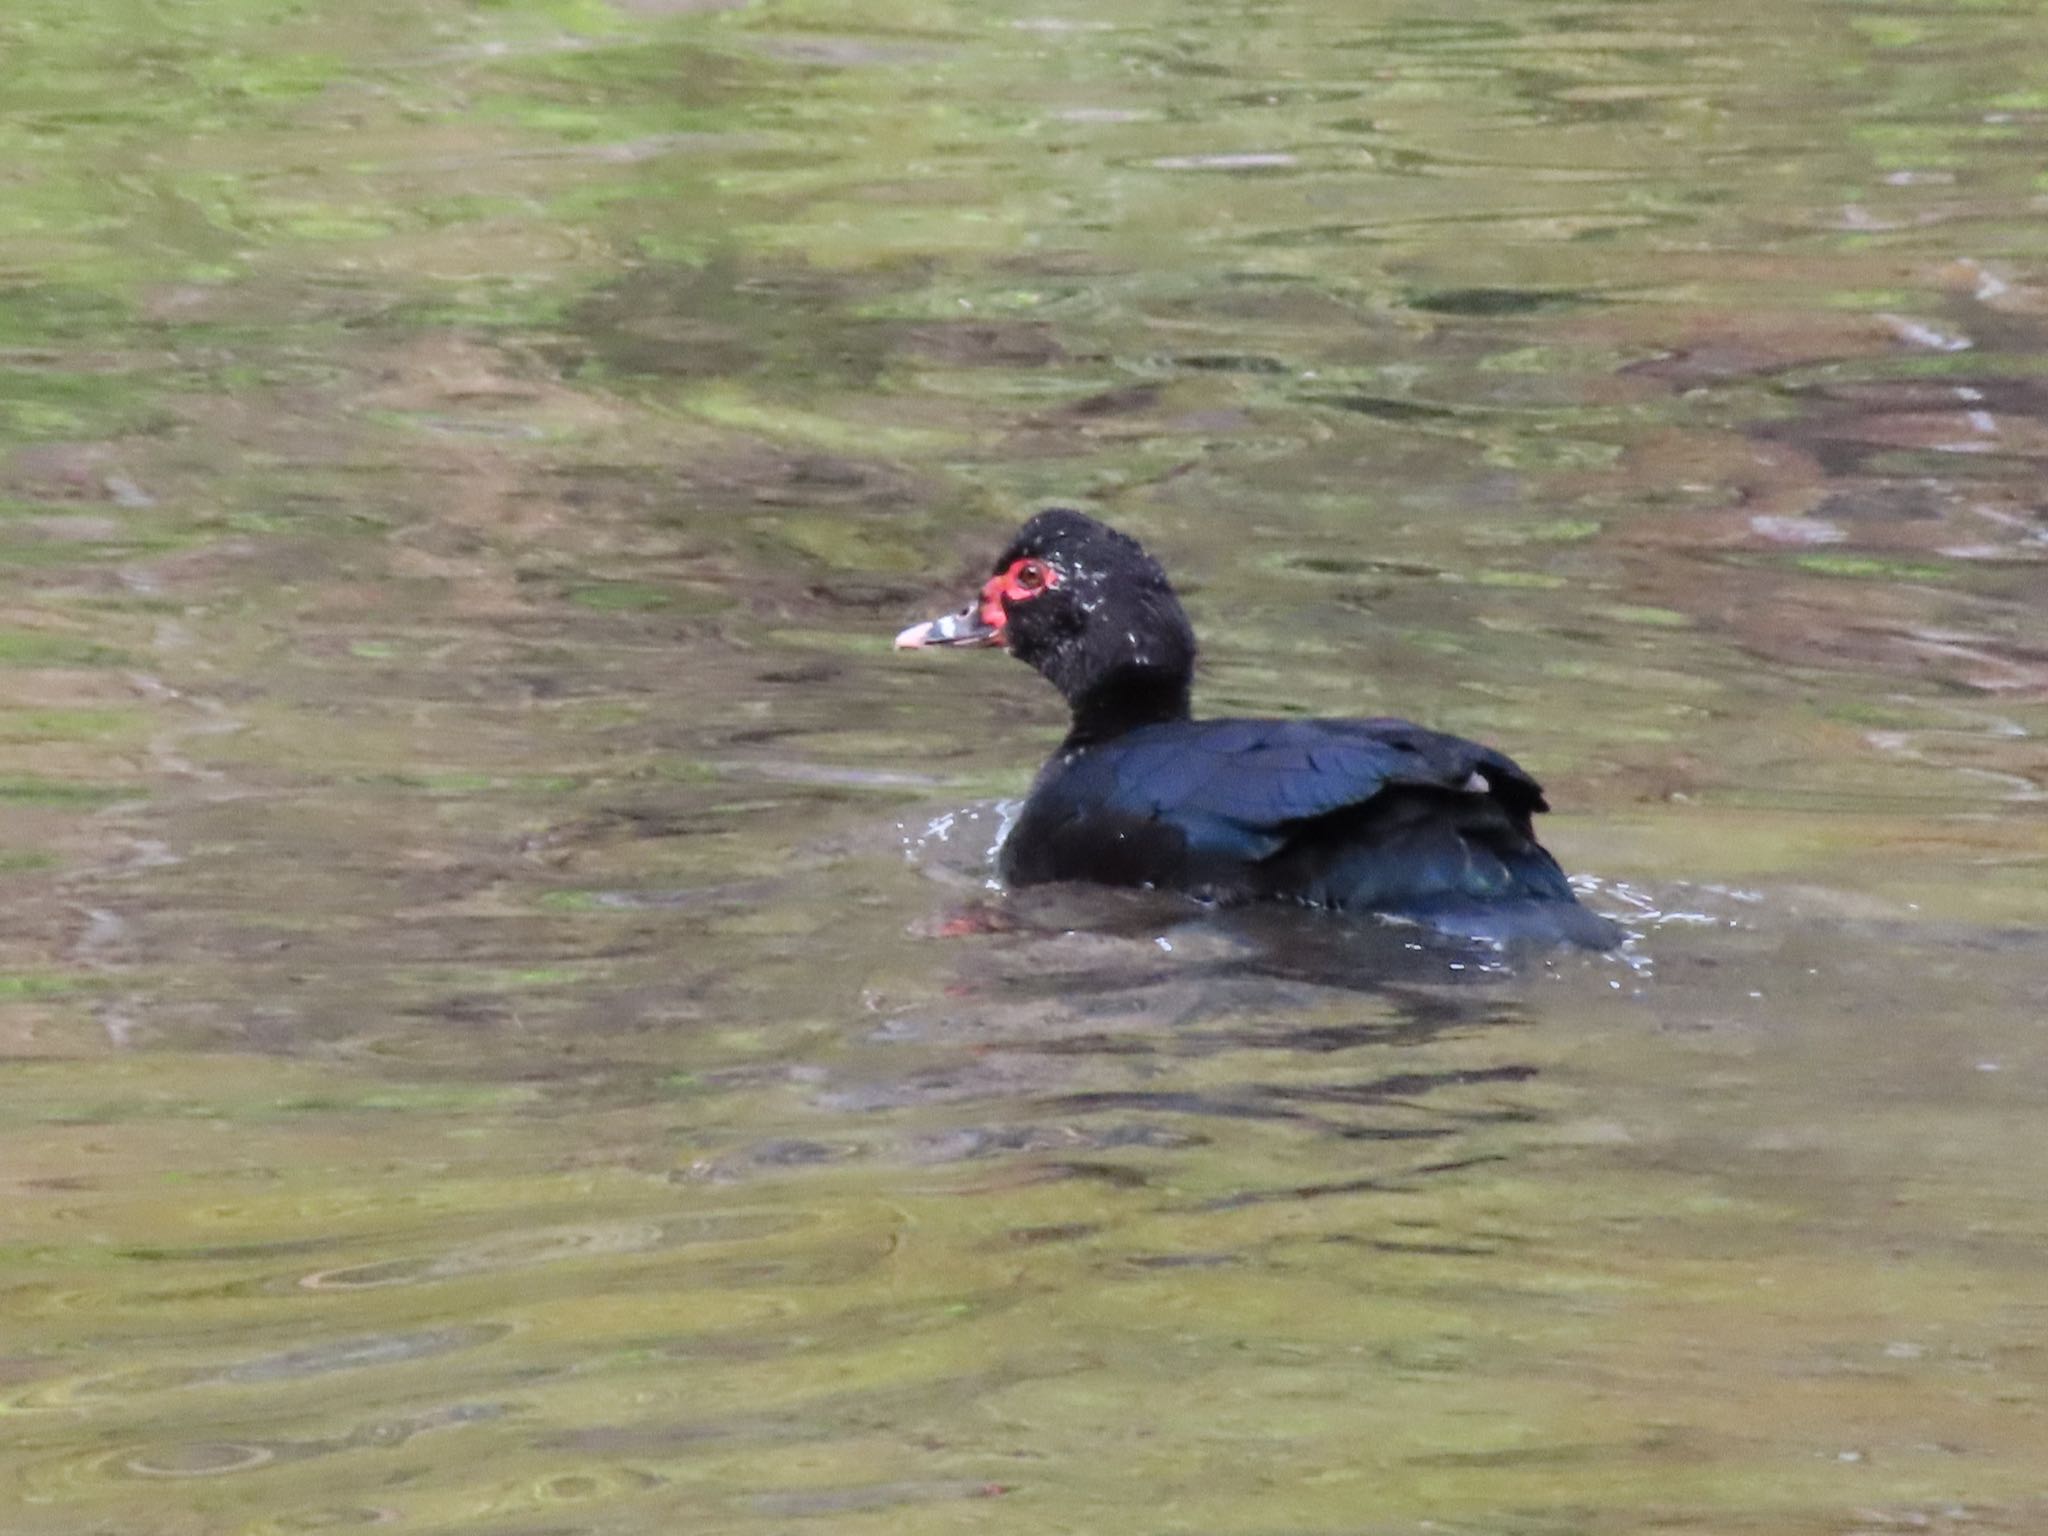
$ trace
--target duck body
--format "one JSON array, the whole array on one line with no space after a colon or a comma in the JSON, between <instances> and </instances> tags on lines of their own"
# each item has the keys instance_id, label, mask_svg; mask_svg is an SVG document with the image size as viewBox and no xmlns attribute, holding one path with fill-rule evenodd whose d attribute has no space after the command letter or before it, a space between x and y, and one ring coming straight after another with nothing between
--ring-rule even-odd
<instances>
[{"instance_id":1,"label":"duck body","mask_svg":"<svg viewBox=\"0 0 2048 1536\"><path fill-rule=\"evenodd\" d=\"M1101 742L1061 750L1044 767L1000 855L1001 873L1013 885L1072 880L1178 890L1212 901L1283 900L1326 909L1393 916L1492 939L1533 938L1603 946L1614 941L1610 925L1578 905L1563 871L1533 835L1532 814L1546 807L1539 786L1512 759L1479 744L1396 719L1326 720L1215 719L1156 723Z\"/></svg>"},{"instance_id":2,"label":"duck body","mask_svg":"<svg viewBox=\"0 0 2048 1536\"><path fill-rule=\"evenodd\" d=\"M899 646L1005 644L1060 686L1074 714L1069 736L1043 768L999 856L1001 874L1013 886L1070 880L1177 890L1210 901L1284 900L1321 908L1392 917L1486 940L1611 946L1619 930L1579 905L1561 868L1534 836L1533 816L1547 807L1539 784L1510 758L1484 745L1397 719L1192 719L1188 701L1194 649L1192 632L1160 570L1135 542L1076 512L1054 509L1028 522L967 611L904 631Z\"/></svg>"}]
</instances>

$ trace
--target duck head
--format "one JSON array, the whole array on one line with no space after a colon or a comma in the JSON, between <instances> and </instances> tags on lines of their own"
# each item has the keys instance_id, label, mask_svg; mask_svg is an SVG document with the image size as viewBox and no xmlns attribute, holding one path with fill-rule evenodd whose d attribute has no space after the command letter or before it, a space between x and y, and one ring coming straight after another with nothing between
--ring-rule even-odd
<instances>
[{"instance_id":1,"label":"duck head","mask_svg":"<svg viewBox=\"0 0 2048 1536\"><path fill-rule=\"evenodd\" d=\"M906 628L894 641L898 649L1002 646L1057 687L1074 713L1073 742L1099 739L1139 725L1189 716L1188 696L1196 648L1191 626L1163 570L1136 540L1076 510L1053 507L1030 518L1005 548L978 594L962 610Z\"/></svg>"}]
</instances>

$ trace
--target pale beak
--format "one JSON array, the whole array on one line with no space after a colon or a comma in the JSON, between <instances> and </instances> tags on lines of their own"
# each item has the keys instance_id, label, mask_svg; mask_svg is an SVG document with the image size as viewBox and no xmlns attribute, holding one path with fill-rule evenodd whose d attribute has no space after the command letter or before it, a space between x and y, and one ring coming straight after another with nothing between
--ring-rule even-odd
<instances>
[{"instance_id":1,"label":"pale beak","mask_svg":"<svg viewBox=\"0 0 2048 1536\"><path fill-rule=\"evenodd\" d=\"M998 645L1002 642L1003 628L987 624L981 617L981 604L977 599L961 611L910 626L895 637L894 648L909 649L935 647L982 647Z\"/></svg>"}]
</instances>

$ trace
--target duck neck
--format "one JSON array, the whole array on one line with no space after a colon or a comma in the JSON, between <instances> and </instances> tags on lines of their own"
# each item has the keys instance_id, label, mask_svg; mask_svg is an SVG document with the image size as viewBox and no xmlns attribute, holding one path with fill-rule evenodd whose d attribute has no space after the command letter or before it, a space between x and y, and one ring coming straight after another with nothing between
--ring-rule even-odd
<instances>
[{"instance_id":1,"label":"duck neck","mask_svg":"<svg viewBox=\"0 0 2048 1536\"><path fill-rule=\"evenodd\" d=\"M1144 726L1190 719L1190 680L1184 672L1167 672L1155 667L1123 667L1092 681L1086 689L1070 697L1072 721L1064 747L1068 750L1087 747Z\"/></svg>"}]
</instances>

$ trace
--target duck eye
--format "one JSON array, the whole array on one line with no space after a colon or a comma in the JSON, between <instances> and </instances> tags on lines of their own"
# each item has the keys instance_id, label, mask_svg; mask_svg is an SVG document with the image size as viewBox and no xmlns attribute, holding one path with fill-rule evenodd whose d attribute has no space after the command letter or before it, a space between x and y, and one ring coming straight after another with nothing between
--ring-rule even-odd
<instances>
[{"instance_id":1,"label":"duck eye","mask_svg":"<svg viewBox=\"0 0 2048 1536\"><path fill-rule=\"evenodd\" d=\"M1014 575L1015 584L1024 592L1036 592L1046 584L1046 569L1040 562L1027 560L1019 564Z\"/></svg>"}]
</instances>

